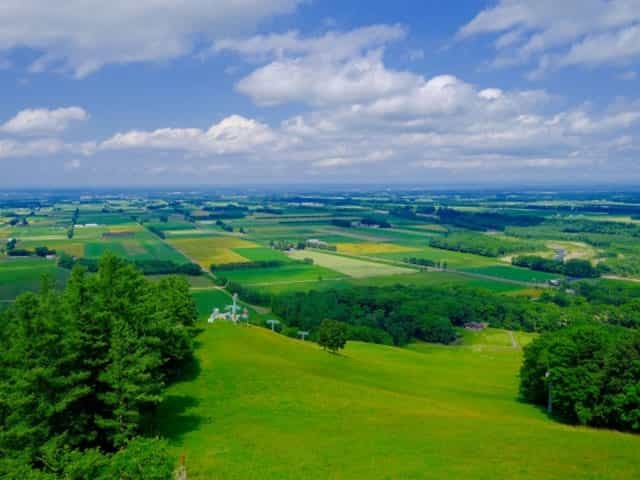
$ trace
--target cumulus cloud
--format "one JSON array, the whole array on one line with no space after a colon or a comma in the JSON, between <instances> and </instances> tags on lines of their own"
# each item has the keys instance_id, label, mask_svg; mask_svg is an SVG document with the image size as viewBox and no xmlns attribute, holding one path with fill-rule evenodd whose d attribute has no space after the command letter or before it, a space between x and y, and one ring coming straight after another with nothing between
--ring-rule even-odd
<instances>
[{"instance_id":1,"label":"cumulus cloud","mask_svg":"<svg viewBox=\"0 0 640 480\"><path fill-rule=\"evenodd\" d=\"M41 139L24 142L14 140L4 139L0 141L0 158L13 158L46 155L55 155L65 150L65 144L59 140L55 139Z\"/></svg>"},{"instance_id":2,"label":"cumulus cloud","mask_svg":"<svg viewBox=\"0 0 640 480\"><path fill-rule=\"evenodd\" d=\"M78 77L86 76L107 64L167 60L190 53L199 40L212 41L225 35L252 28L260 21L273 16L292 12L302 0L219 0L212 2L197 0L183 0L179 2L148 0L108 3L98 0L75 1L61 9L59 2L47 0L3 0L0 10L0 51L9 51L23 46L42 53L31 66L32 72L53 68L71 71Z\"/></svg>"},{"instance_id":3,"label":"cumulus cloud","mask_svg":"<svg viewBox=\"0 0 640 480\"><path fill-rule=\"evenodd\" d=\"M64 131L72 122L85 121L88 117L87 113L82 107L73 106L64 108L52 109L41 108L33 109L26 109L19 112L12 118L0 126L0 131L13 134L45 134L58 133Z\"/></svg>"},{"instance_id":4,"label":"cumulus cloud","mask_svg":"<svg viewBox=\"0 0 640 480\"><path fill-rule=\"evenodd\" d=\"M199 154L214 154L219 155L251 152L257 147L275 143L276 136L268 125L237 115L232 115L213 125L206 131L196 128L163 128L152 131L140 131L136 130L117 134L101 143L99 148L103 150L147 149L184 151Z\"/></svg>"},{"instance_id":5,"label":"cumulus cloud","mask_svg":"<svg viewBox=\"0 0 640 480\"><path fill-rule=\"evenodd\" d=\"M215 44L214 51L232 51L253 59L268 62L238 82L236 90L249 96L257 103L263 105L273 105L288 102L301 102L318 106L371 99L403 90L417 83L418 77L412 73L390 70L383 64L383 47L387 44L402 38L407 34L402 27L395 25L376 25L345 32L329 32L319 37L301 37L297 32L240 39L219 41Z\"/></svg>"},{"instance_id":6,"label":"cumulus cloud","mask_svg":"<svg viewBox=\"0 0 640 480\"><path fill-rule=\"evenodd\" d=\"M405 38L407 31L400 25L373 25L344 32L330 31L321 36L313 37L302 37L298 31L292 31L281 34L259 35L248 38L230 39L223 39L215 42L213 48L214 52L227 51L232 51L248 57L264 58L289 56L294 55L308 55L319 56L328 60L340 60L356 56L369 49L378 47Z\"/></svg>"},{"instance_id":7,"label":"cumulus cloud","mask_svg":"<svg viewBox=\"0 0 640 480\"><path fill-rule=\"evenodd\" d=\"M531 76L538 76L551 69L572 65L596 66L601 65L624 64L640 57L640 2L633 0L564 0L560 2L548 0L533 1L521 0L501 0L494 6L483 10L458 31L458 39L465 39L473 36L491 34L498 35L494 43L499 54L493 63L497 66L506 66L534 61L538 63Z\"/></svg>"}]
</instances>

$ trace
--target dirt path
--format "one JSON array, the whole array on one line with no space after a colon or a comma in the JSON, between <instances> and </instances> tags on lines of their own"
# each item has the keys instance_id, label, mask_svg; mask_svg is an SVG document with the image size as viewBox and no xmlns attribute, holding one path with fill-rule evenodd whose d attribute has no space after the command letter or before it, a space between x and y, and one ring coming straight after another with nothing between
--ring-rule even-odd
<instances>
[{"instance_id":1,"label":"dirt path","mask_svg":"<svg viewBox=\"0 0 640 480\"><path fill-rule=\"evenodd\" d=\"M512 347L515 348L520 348L520 346L516 339L514 334L513 331L509 330L508 333L512 343Z\"/></svg>"}]
</instances>

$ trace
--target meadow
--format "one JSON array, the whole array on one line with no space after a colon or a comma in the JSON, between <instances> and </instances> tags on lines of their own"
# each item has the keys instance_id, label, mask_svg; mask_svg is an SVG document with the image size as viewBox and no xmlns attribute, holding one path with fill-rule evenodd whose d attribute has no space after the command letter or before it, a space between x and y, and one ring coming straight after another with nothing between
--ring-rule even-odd
<instances>
[{"instance_id":1,"label":"meadow","mask_svg":"<svg viewBox=\"0 0 640 480\"><path fill-rule=\"evenodd\" d=\"M0 302L6 302L11 301L18 295L27 291L35 291L39 290L42 284L43 275L47 275L51 277L57 287L64 285L69 272L58 267L54 261L37 258L17 258L0 260Z\"/></svg>"},{"instance_id":2,"label":"meadow","mask_svg":"<svg viewBox=\"0 0 640 480\"><path fill-rule=\"evenodd\" d=\"M169 238L167 242L180 251L186 256L206 270L213 264L237 263L249 261L233 249L243 247L251 248L257 246L256 244L239 238L228 236L203 236L190 238L181 237L177 238Z\"/></svg>"},{"instance_id":3,"label":"meadow","mask_svg":"<svg viewBox=\"0 0 640 480\"><path fill-rule=\"evenodd\" d=\"M261 268L232 270L221 272L221 276L233 282L237 282L246 286L252 286L267 287L273 285L281 285L301 283L313 283L330 279L338 279L346 277L342 273L316 265L299 262L292 263L277 267L269 267Z\"/></svg>"},{"instance_id":4,"label":"meadow","mask_svg":"<svg viewBox=\"0 0 640 480\"><path fill-rule=\"evenodd\" d=\"M524 268L515 267L507 265L495 265L482 267L470 268L461 269L464 271L494 277L523 282L544 283L550 280L562 278L562 275L536 271Z\"/></svg>"},{"instance_id":5,"label":"meadow","mask_svg":"<svg viewBox=\"0 0 640 480\"><path fill-rule=\"evenodd\" d=\"M198 340L197 367L190 379L171 386L160 409L160 433L169 438L176 459L184 452L190 479L361 479L421 478L472 479L556 479L613 480L634 479L640 477L640 464L637 460L640 437L615 432L567 426L549 419L543 411L518 401L517 376L521 360L521 350L503 345L500 337L467 339L467 346L448 347L417 343L405 349L350 342L342 355L328 354L313 343L290 339L258 327L235 326L225 323L206 326Z\"/></svg>"},{"instance_id":6,"label":"meadow","mask_svg":"<svg viewBox=\"0 0 640 480\"><path fill-rule=\"evenodd\" d=\"M311 259L318 265L341 273L348 276L356 278L362 278L375 276L408 274L416 271L415 269L390 265L369 261L329 254L307 249L308 250L300 250L290 253L290 257L300 260Z\"/></svg>"}]
</instances>

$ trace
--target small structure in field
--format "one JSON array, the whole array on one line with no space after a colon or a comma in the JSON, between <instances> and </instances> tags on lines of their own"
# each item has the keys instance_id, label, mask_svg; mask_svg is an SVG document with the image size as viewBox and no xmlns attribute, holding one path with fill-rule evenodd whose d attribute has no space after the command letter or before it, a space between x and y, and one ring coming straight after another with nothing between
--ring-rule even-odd
<instances>
[{"instance_id":1,"label":"small structure in field","mask_svg":"<svg viewBox=\"0 0 640 480\"><path fill-rule=\"evenodd\" d=\"M328 246L328 243L319 239L311 238L313 239L308 239L306 243L308 247L313 248L322 248Z\"/></svg>"},{"instance_id":2,"label":"small structure in field","mask_svg":"<svg viewBox=\"0 0 640 480\"><path fill-rule=\"evenodd\" d=\"M468 330L479 331L483 330L486 328L486 324L478 322L468 322L464 324L464 328Z\"/></svg>"},{"instance_id":3,"label":"small structure in field","mask_svg":"<svg viewBox=\"0 0 640 480\"><path fill-rule=\"evenodd\" d=\"M213 323L217 320L231 320L231 316L230 313L225 313L221 312L219 308L214 308L208 320L208 323Z\"/></svg>"}]
</instances>

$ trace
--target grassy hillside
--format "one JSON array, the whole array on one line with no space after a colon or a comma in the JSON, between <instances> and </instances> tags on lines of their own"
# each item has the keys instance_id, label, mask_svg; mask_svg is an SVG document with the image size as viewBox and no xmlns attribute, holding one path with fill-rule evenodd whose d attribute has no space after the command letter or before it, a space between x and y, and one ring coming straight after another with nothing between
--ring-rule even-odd
<instances>
[{"instance_id":1,"label":"grassy hillside","mask_svg":"<svg viewBox=\"0 0 640 480\"><path fill-rule=\"evenodd\" d=\"M463 479L627 479L640 478L639 437L613 432L571 427L551 421L537 408L517 402L517 374L521 359L520 349L509 347L504 338L493 341L499 333L494 331L485 345L481 336L466 335L464 346L448 347L420 344L403 349L351 342L342 356L326 354L314 344L290 339L260 328L217 324L207 326L199 338L198 369L189 380L172 386L161 412L162 432L171 439L176 458L185 451L190 479L352 479L430 478Z\"/></svg>"}]
</instances>

